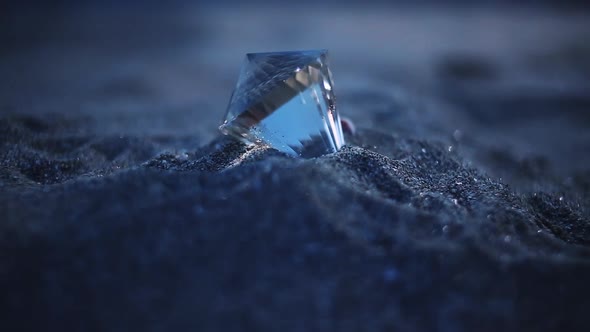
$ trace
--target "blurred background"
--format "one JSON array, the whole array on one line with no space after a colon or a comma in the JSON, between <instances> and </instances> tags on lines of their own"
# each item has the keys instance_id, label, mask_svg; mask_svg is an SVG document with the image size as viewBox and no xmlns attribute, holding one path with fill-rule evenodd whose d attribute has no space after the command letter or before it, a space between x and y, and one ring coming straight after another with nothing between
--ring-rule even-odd
<instances>
[{"instance_id":1,"label":"blurred background","mask_svg":"<svg viewBox=\"0 0 590 332\"><path fill-rule=\"evenodd\" d=\"M388 134L398 134L459 144L465 155L494 175L507 178L519 176L493 167L496 161L521 167L525 164L533 168L554 167L558 174L584 171L590 163L590 13L582 1L526 1L514 6L508 1L424 1L411 5L395 1L303 1L275 2L223 0L219 1L75 1L55 1L50 4L38 1L3 2L0 17L0 111L4 114L22 116L29 114L79 120L74 130L93 135L110 135L191 137L201 146L215 137L245 52L326 48L330 50L339 110L359 126Z\"/></svg>"}]
</instances>

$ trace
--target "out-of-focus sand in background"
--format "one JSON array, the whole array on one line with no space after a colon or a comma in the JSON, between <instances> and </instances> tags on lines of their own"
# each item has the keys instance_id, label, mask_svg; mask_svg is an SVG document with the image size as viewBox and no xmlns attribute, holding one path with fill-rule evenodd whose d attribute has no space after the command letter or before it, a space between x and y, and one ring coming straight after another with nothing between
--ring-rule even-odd
<instances>
[{"instance_id":1,"label":"out-of-focus sand in background","mask_svg":"<svg viewBox=\"0 0 590 332\"><path fill-rule=\"evenodd\" d=\"M557 130L560 126L588 123L589 27L587 11L578 9L553 9L549 6L409 6L292 3L287 5L233 4L214 6L175 2L175 5L121 5L63 6L50 10L15 10L18 14L3 19L2 96L4 112L53 112L66 108L75 115L89 115L98 121L95 129L102 133L181 133L198 136L205 142L214 136L235 81L244 54L248 52L321 48L330 49L341 113L366 126L380 126L359 112L354 102L358 93L379 93L405 89L420 99L440 98L442 102L458 102L462 107L458 116L447 110L435 110L433 126L458 126L447 130L460 129L461 121L468 121L474 135L495 135L498 145L514 145L528 153L539 153L560 162L562 151L569 154L588 149L589 135L583 131ZM588 154L581 153L576 156L588 162ZM569 159L559 167L574 167Z\"/></svg>"}]
</instances>

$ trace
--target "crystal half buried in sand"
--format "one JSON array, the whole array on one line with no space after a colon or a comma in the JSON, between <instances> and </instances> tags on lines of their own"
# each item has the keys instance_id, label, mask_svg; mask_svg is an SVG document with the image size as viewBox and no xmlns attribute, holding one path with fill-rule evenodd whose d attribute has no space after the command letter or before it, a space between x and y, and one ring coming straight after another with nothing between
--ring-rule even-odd
<instances>
[{"instance_id":1,"label":"crystal half buried in sand","mask_svg":"<svg viewBox=\"0 0 590 332\"><path fill-rule=\"evenodd\" d=\"M338 151L344 143L340 120L335 105L332 80L329 68L326 50L302 51L247 54L235 89L232 95L223 123L219 128L224 134L231 135L249 144L263 144L293 156L314 157Z\"/></svg>"}]
</instances>

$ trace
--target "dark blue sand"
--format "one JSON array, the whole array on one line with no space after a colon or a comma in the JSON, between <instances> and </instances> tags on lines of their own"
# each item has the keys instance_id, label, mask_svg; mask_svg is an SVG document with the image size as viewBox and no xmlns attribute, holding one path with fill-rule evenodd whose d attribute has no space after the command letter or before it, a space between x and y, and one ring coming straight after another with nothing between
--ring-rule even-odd
<instances>
[{"instance_id":1,"label":"dark blue sand","mask_svg":"<svg viewBox=\"0 0 590 332\"><path fill-rule=\"evenodd\" d=\"M185 8L178 10L63 10L4 17L0 62L0 331L586 331L590 322L590 58L588 18L584 12L497 9L443 10L394 9L309 11L301 19L310 25L296 26L279 14L282 9L244 10ZM341 114L353 120L358 132L340 152L315 159L295 159L272 150L250 148L216 133L245 52L316 47L331 48L337 101Z\"/></svg>"}]
</instances>

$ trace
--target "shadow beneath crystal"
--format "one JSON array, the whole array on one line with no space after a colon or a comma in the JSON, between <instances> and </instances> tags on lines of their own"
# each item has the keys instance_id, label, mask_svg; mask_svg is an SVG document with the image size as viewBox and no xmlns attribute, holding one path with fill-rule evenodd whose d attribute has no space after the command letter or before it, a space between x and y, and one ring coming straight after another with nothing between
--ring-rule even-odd
<instances>
[{"instance_id":1,"label":"shadow beneath crystal","mask_svg":"<svg viewBox=\"0 0 590 332\"><path fill-rule=\"evenodd\" d=\"M234 138L220 135L208 144L186 157L179 157L178 155L167 153L162 154L144 164L146 167L166 170L183 171L193 171L220 172L246 163L257 162L272 157L292 158L291 156L269 147L261 145L248 145Z\"/></svg>"}]
</instances>

